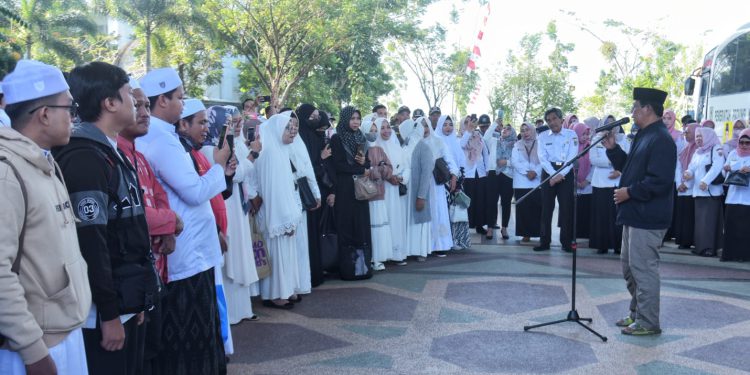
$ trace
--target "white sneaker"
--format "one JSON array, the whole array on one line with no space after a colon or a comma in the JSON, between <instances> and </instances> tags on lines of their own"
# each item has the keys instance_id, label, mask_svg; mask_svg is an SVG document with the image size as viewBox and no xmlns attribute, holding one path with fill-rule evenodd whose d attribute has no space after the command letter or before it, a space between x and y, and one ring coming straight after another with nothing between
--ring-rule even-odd
<instances>
[{"instance_id":1,"label":"white sneaker","mask_svg":"<svg viewBox=\"0 0 750 375\"><path fill-rule=\"evenodd\" d=\"M373 270L377 271L381 271L386 269L385 265L382 263L374 263L373 266Z\"/></svg>"}]
</instances>

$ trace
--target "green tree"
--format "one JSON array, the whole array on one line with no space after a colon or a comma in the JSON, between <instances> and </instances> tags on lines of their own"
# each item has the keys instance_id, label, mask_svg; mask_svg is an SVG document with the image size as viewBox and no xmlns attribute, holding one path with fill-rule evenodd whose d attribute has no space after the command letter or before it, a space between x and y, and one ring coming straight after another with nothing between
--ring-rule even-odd
<instances>
[{"instance_id":1,"label":"green tree","mask_svg":"<svg viewBox=\"0 0 750 375\"><path fill-rule=\"evenodd\" d=\"M19 40L24 48L25 58L33 58L41 51L49 51L62 58L71 60L77 63L84 62L81 53L71 38L83 35L94 36L98 31L98 27L89 15L80 9L87 9L85 1L79 0L12 0L0 6L0 16L7 25L7 30Z\"/></svg>"},{"instance_id":2,"label":"green tree","mask_svg":"<svg viewBox=\"0 0 750 375\"><path fill-rule=\"evenodd\" d=\"M499 109L503 109L505 113L505 118L510 121L523 121L541 118L546 109L553 106L561 108L564 113L574 112L576 108L575 99L572 94L573 88L570 83L569 77L571 72L575 71L575 67L571 67L568 62L567 54L573 51L575 45L561 42L557 35L555 22L550 22L545 33L540 32L532 34L527 34L522 37L517 51L509 51L506 61L505 71L502 75L499 84L492 88L488 99L493 112ZM545 41L553 44L554 48L547 58L546 63L538 57Z\"/></svg>"},{"instance_id":3,"label":"green tree","mask_svg":"<svg viewBox=\"0 0 750 375\"><path fill-rule=\"evenodd\" d=\"M654 31L636 28L616 20L608 19L602 22L606 33L598 33L588 26L589 23L578 21L582 31L586 32L600 43L600 52L607 62L609 68L601 72L594 94L582 99L582 107L590 113L605 114L623 112L629 112L632 101L632 88L639 86L659 88L669 93L665 107L671 108L688 103L682 92L684 79L700 64L701 51L691 54L685 45L673 42ZM565 12L568 17L576 17L574 12Z\"/></svg>"},{"instance_id":4,"label":"green tree","mask_svg":"<svg viewBox=\"0 0 750 375\"><path fill-rule=\"evenodd\" d=\"M251 86L259 83L271 93L273 103L284 103L294 87L312 72L326 56L335 51L337 43L347 43L341 31L341 22L335 22L336 16L346 10L339 9L343 1L331 1L315 0L300 2L292 0L233 0L229 1L207 0L203 8L208 21L213 27L220 39L238 56L245 59L244 67L253 70L252 74L245 73L243 77L251 79ZM322 22L333 17L334 22ZM342 36L341 40L335 36Z\"/></svg>"}]
</instances>

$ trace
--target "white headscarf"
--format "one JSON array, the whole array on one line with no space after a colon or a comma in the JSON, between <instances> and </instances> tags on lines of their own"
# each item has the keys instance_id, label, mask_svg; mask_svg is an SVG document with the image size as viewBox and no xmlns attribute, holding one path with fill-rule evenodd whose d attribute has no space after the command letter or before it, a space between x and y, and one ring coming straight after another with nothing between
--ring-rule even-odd
<instances>
[{"instance_id":1,"label":"white headscarf","mask_svg":"<svg viewBox=\"0 0 750 375\"><path fill-rule=\"evenodd\" d=\"M445 122L449 117L448 115L443 115L438 119L435 132L438 137L439 138L443 139L448 149L452 154L453 159L457 163L459 168L465 165L465 155L455 131L455 124L454 126L454 130L451 134L447 135L444 134L442 129Z\"/></svg>"},{"instance_id":2,"label":"white headscarf","mask_svg":"<svg viewBox=\"0 0 750 375\"><path fill-rule=\"evenodd\" d=\"M415 122L419 125L418 128L423 127L426 121L427 126L429 129L429 136L423 139L430 147L433 155L434 161L438 159L445 156L447 146L443 140L437 136L435 131L432 127L430 121L425 117L419 117Z\"/></svg>"},{"instance_id":3,"label":"white headscarf","mask_svg":"<svg viewBox=\"0 0 750 375\"><path fill-rule=\"evenodd\" d=\"M393 167L393 175L401 175L405 167L403 151L394 132L392 132L391 137L387 140L383 139L380 131L378 131L377 139L374 143L374 145L383 149L391 163ZM391 124L386 118L378 118L375 123L379 125L378 130L382 127L383 123Z\"/></svg>"},{"instance_id":4,"label":"white headscarf","mask_svg":"<svg viewBox=\"0 0 750 375\"><path fill-rule=\"evenodd\" d=\"M290 145L290 159L293 163L299 175L300 176L304 176L311 180L310 187L316 199L320 199L320 193L318 188L314 170L309 155L306 145L298 134ZM281 114L283 114L291 117L291 111L287 111Z\"/></svg>"},{"instance_id":5,"label":"white headscarf","mask_svg":"<svg viewBox=\"0 0 750 375\"><path fill-rule=\"evenodd\" d=\"M263 130L261 137L263 147L262 154L256 162L256 167L259 174L259 189L264 202L260 210L260 221L271 238L280 236L296 229L297 223L301 220L302 210L299 200L295 199L294 176L291 169L290 159L292 151L292 146L283 143L282 138L286 128L290 121L290 111L273 116L263 124Z\"/></svg>"}]
</instances>

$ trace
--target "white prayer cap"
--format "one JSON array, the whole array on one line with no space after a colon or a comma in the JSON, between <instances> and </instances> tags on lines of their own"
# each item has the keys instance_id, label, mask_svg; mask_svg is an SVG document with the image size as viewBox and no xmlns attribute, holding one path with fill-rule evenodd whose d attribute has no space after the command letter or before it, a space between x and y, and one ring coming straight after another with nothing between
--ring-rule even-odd
<instances>
[{"instance_id":1,"label":"white prayer cap","mask_svg":"<svg viewBox=\"0 0 750 375\"><path fill-rule=\"evenodd\" d=\"M196 113L206 109L206 108L202 101L198 99L185 99L184 102L183 110L180 118L183 119L189 116L196 114Z\"/></svg>"},{"instance_id":2,"label":"white prayer cap","mask_svg":"<svg viewBox=\"0 0 750 375\"><path fill-rule=\"evenodd\" d=\"M33 60L19 60L13 72L5 76L1 84L6 104L12 104L40 98L63 92L70 89L61 71L56 67Z\"/></svg>"},{"instance_id":3,"label":"white prayer cap","mask_svg":"<svg viewBox=\"0 0 750 375\"><path fill-rule=\"evenodd\" d=\"M177 72L172 68L159 68L161 69L156 69L149 72L140 80L140 85L147 97L157 96L173 90L182 85L182 82Z\"/></svg>"},{"instance_id":4,"label":"white prayer cap","mask_svg":"<svg viewBox=\"0 0 750 375\"><path fill-rule=\"evenodd\" d=\"M136 89L141 89L141 86L138 80L132 77L130 77L129 83L131 87L131 89L135 90Z\"/></svg>"}]
</instances>

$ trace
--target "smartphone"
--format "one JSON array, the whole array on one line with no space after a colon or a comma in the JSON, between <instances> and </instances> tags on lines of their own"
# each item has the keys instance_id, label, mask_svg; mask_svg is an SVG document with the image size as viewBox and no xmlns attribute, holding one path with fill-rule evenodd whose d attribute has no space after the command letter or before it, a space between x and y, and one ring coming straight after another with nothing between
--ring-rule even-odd
<instances>
[{"instance_id":1,"label":"smartphone","mask_svg":"<svg viewBox=\"0 0 750 375\"><path fill-rule=\"evenodd\" d=\"M217 147L221 149L224 145L224 141L227 136L228 130L229 130L229 126L230 125L226 124L222 127L222 129L219 136L218 143Z\"/></svg>"},{"instance_id":2,"label":"smartphone","mask_svg":"<svg viewBox=\"0 0 750 375\"><path fill-rule=\"evenodd\" d=\"M364 145L358 145L357 149L357 153L360 155L364 156Z\"/></svg>"},{"instance_id":3,"label":"smartphone","mask_svg":"<svg viewBox=\"0 0 750 375\"><path fill-rule=\"evenodd\" d=\"M254 126L252 127L247 127L245 130L245 139L249 142L253 142L255 139L255 128Z\"/></svg>"},{"instance_id":4,"label":"smartphone","mask_svg":"<svg viewBox=\"0 0 750 375\"><path fill-rule=\"evenodd\" d=\"M262 103L265 102L270 102L271 100L271 96L269 95L265 95L267 96L260 96L258 99L258 101Z\"/></svg>"}]
</instances>

